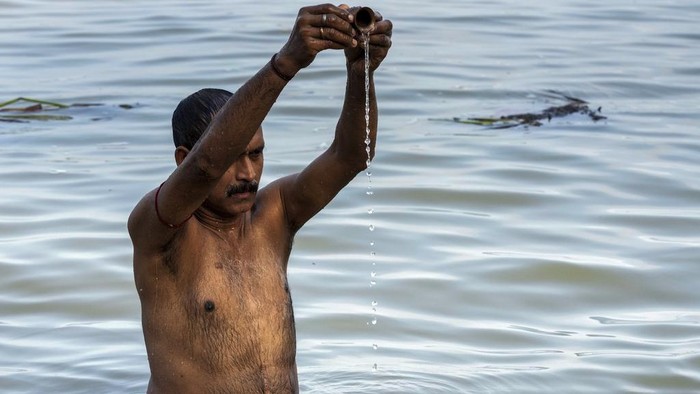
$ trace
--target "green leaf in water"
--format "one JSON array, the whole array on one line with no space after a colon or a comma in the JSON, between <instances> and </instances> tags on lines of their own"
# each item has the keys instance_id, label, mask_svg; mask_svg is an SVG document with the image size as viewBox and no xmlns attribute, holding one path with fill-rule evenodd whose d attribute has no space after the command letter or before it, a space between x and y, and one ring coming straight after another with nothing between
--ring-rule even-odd
<instances>
[{"instance_id":1,"label":"green leaf in water","mask_svg":"<svg viewBox=\"0 0 700 394\"><path fill-rule=\"evenodd\" d=\"M23 97L19 97L5 102L0 103L0 108L2 108L15 103L23 101L37 104L41 104L55 107L60 108L67 108L70 106L63 104L49 101L30 98Z\"/></svg>"},{"instance_id":2,"label":"green leaf in water","mask_svg":"<svg viewBox=\"0 0 700 394\"><path fill-rule=\"evenodd\" d=\"M0 119L11 121L15 120L20 121L27 121L31 120L42 121L64 121L74 119L70 116L62 115L56 115L34 114L20 114L16 115L4 115L0 116Z\"/></svg>"}]
</instances>

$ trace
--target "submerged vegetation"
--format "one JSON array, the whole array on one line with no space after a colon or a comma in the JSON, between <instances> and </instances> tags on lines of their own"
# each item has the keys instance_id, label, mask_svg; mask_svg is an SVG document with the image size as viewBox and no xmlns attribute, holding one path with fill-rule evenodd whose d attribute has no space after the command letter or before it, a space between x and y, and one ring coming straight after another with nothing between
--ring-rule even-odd
<instances>
[{"instance_id":1,"label":"submerged vegetation","mask_svg":"<svg viewBox=\"0 0 700 394\"><path fill-rule=\"evenodd\" d=\"M66 104L50 101L23 97L19 97L14 99L0 103L0 122L24 123L32 121L61 121L72 120L73 117L60 111L72 108L79 108L105 106L100 103L86 103ZM128 104L122 104L117 107L124 109L130 109L135 106ZM103 118L93 118L93 120L100 120Z\"/></svg>"},{"instance_id":2,"label":"submerged vegetation","mask_svg":"<svg viewBox=\"0 0 700 394\"><path fill-rule=\"evenodd\" d=\"M565 95L559 92L553 91L548 91L548 97L564 100L566 102L562 105L549 107L539 112L521 113L496 117L472 117L466 118L456 117L449 119L431 119L435 120L449 121L458 123L485 126L490 128L501 129L510 128L520 126L542 126L544 121L548 122L555 118L563 117L574 114L580 114L588 117L595 122L608 118L602 115L602 106L594 110L589 107L587 102L581 99Z\"/></svg>"}]
</instances>

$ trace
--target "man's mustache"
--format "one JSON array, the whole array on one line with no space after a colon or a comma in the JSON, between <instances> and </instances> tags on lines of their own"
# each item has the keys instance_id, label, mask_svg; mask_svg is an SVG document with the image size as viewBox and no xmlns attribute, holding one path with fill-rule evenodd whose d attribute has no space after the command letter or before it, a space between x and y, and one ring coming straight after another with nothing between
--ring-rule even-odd
<instances>
[{"instance_id":1,"label":"man's mustache","mask_svg":"<svg viewBox=\"0 0 700 394\"><path fill-rule=\"evenodd\" d=\"M235 185L231 185L227 188L226 193L227 197L231 197L235 194L242 193L256 193L258 189L258 181L253 181L249 182L245 181Z\"/></svg>"}]
</instances>

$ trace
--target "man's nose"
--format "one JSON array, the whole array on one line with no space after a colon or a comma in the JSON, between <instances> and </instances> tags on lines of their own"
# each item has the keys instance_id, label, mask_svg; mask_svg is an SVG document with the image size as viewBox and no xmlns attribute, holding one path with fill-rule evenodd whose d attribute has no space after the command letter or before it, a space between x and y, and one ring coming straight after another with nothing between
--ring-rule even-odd
<instances>
[{"instance_id":1,"label":"man's nose","mask_svg":"<svg viewBox=\"0 0 700 394\"><path fill-rule=\"evenodd\" d=\"M252 161L246 154L239 160L236 170L237 172L235 177L239 180L251 181L255 180L256 176L256 171Z\"/></svg>"}]
</instances>

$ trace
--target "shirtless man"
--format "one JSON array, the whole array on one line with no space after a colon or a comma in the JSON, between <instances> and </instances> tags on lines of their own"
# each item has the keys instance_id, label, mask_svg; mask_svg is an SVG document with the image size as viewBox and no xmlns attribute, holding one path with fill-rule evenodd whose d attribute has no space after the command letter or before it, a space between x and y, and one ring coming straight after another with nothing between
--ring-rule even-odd
<instances>
[{"instance_id":1,"label":"shirtless man","mask_svg":"<svg viewBox=\"0 0 700 394\"><path fill-rule=\"evenodd\" d=\"M286 271L294 236L298 230L360 172L365 169L364 53L357 33L352 26L353 8L325 4L301 9L289 39L276 55L234 94L215 89L204 89L180 102L173 116L176 168L164 183L144 196L129 217L128 228L133 243L135 280L142 307L142 324L151 372L148 393L298 393L295 327ZM263 167L264 142L261 123L287 83L297 72L311 64L318 53L327 49L344 49L347 70L347 82L344 104L332 145L301 172L279 179L256 191ZM379 17L371 36L370 63L371 136L373 156L377 122L377 110L372 75L386 56L391 45L392 23Z\"/></svg>"}]
</instances>

